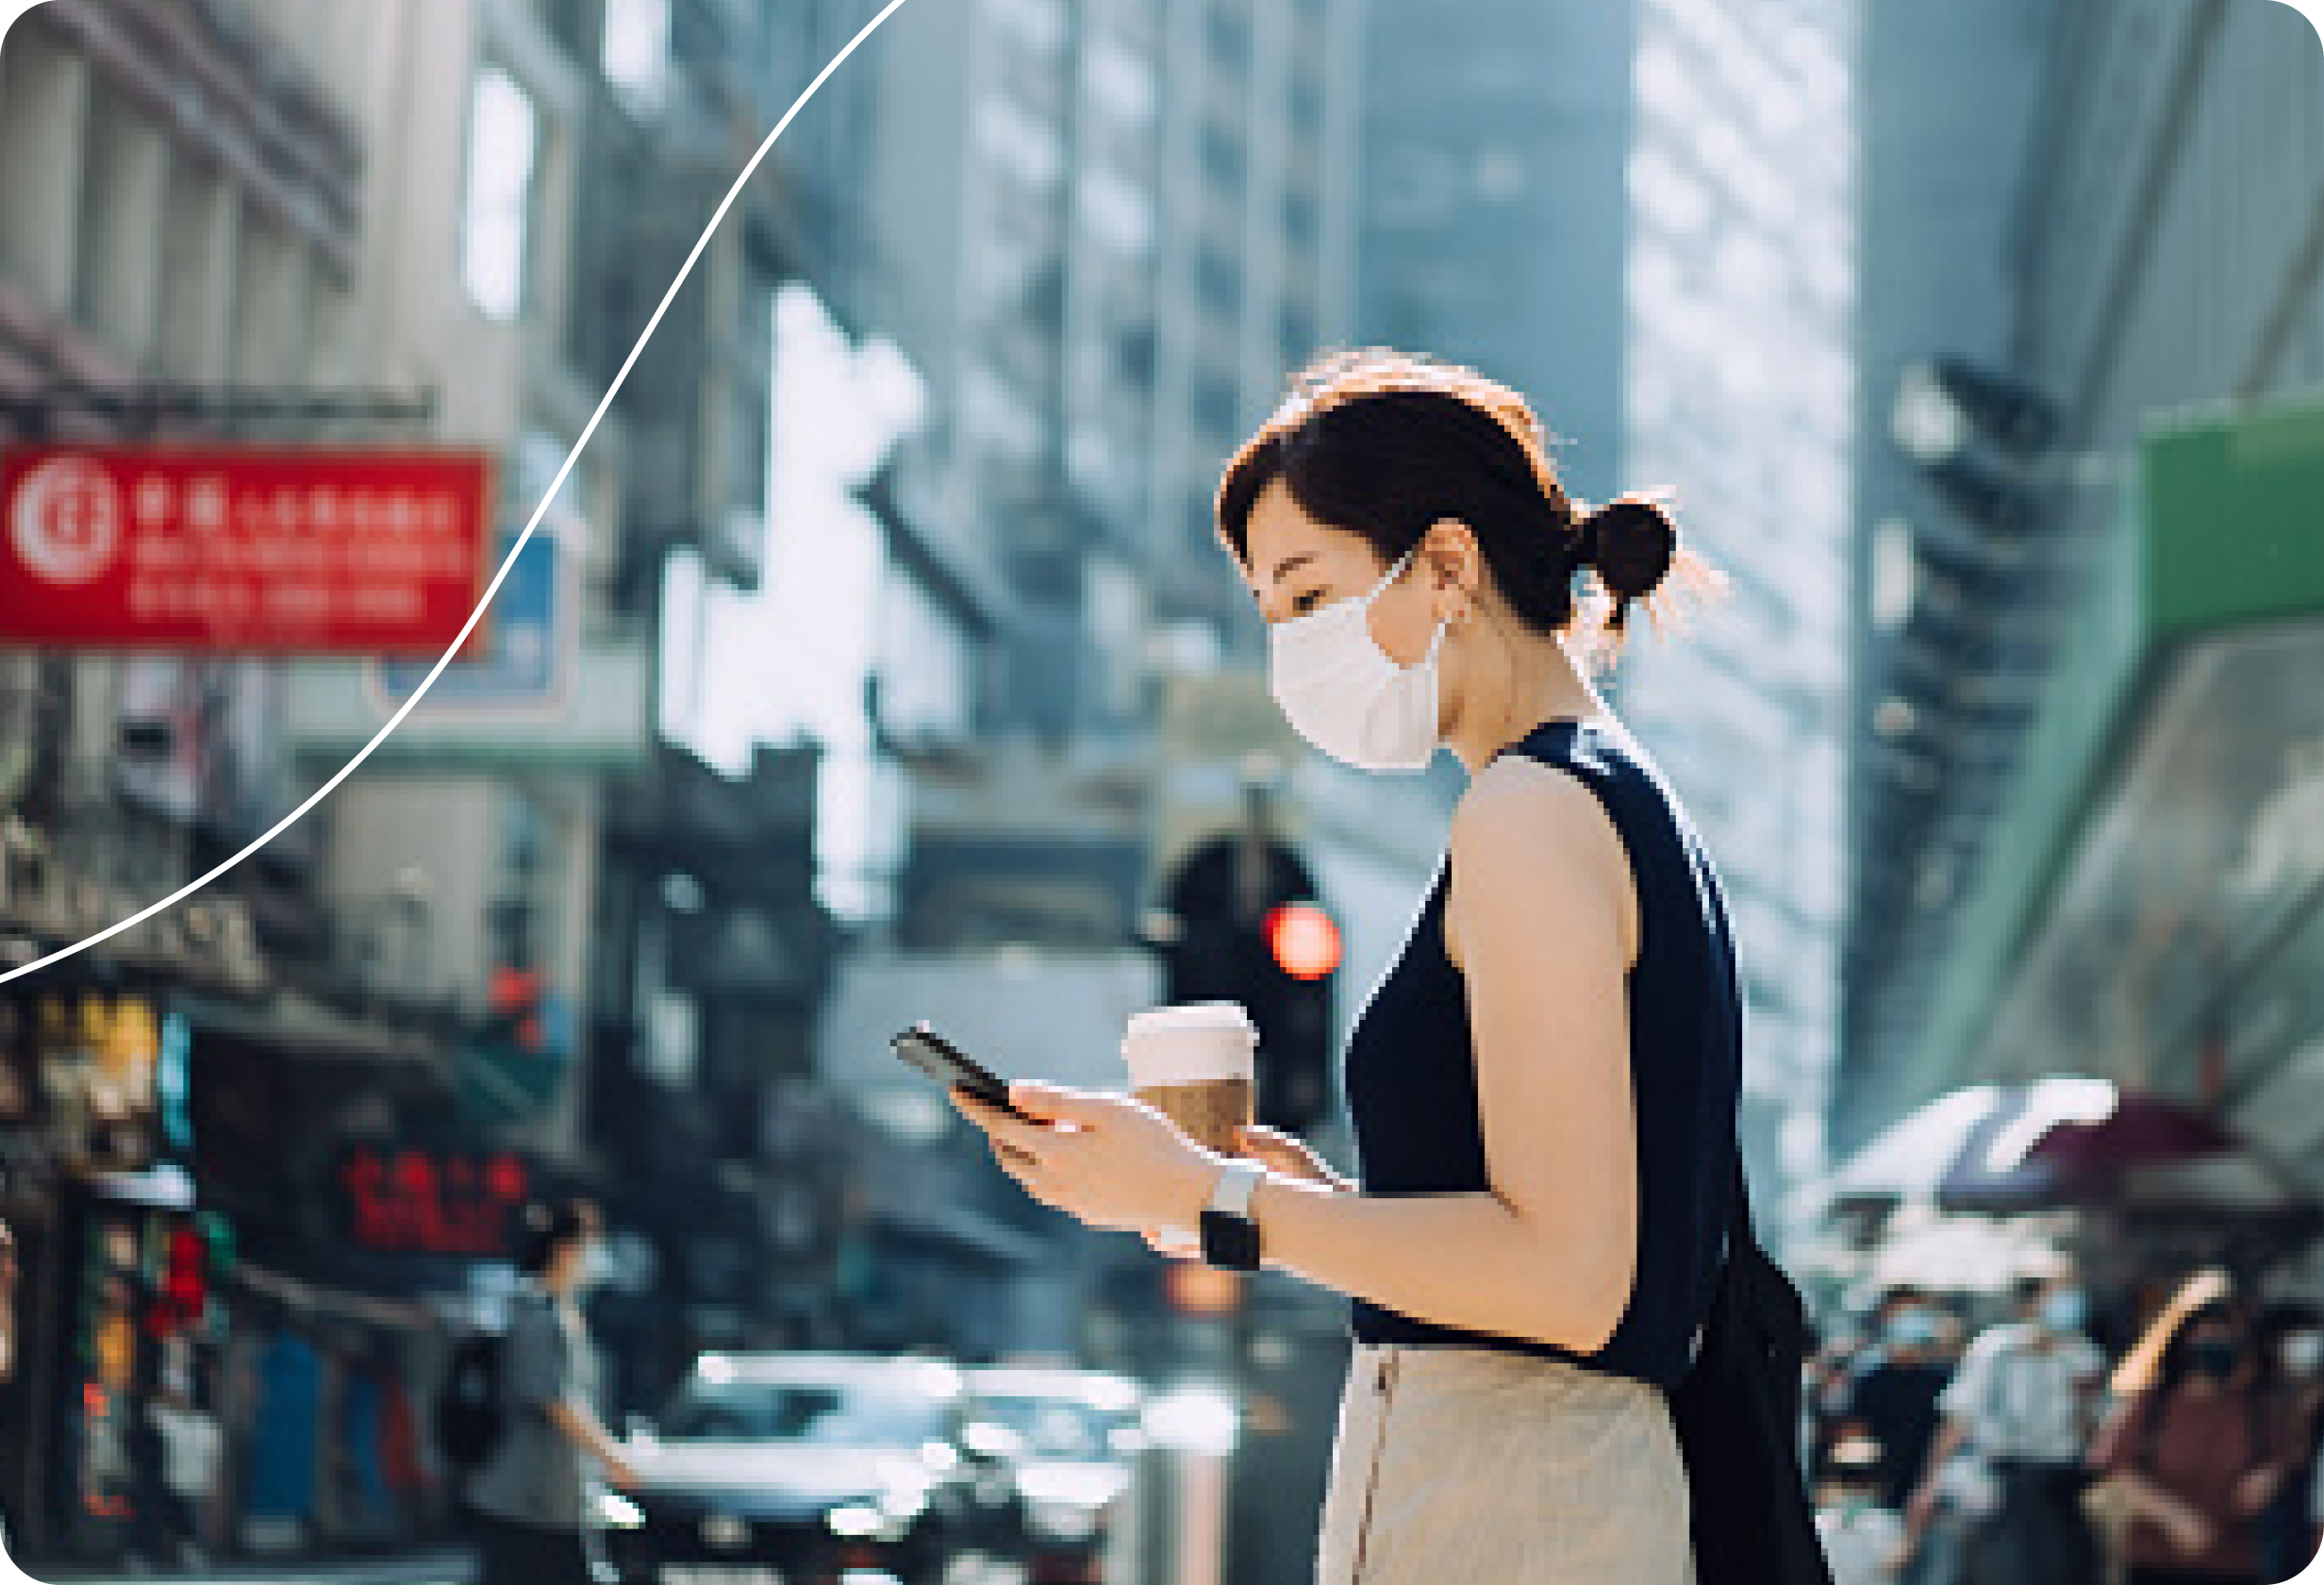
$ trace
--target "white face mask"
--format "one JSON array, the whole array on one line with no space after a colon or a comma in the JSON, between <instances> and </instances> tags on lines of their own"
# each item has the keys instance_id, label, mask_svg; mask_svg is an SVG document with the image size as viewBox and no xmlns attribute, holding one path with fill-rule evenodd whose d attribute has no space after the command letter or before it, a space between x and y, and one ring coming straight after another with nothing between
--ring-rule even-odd
<instances>
[{"instance_id":1,"label":"white face mask","mask_svg":"<svg viewBox=\"0 0 2324 1585\"><path fill-rule=\"evenodd\" d=\"M601 1240L592 1238L584 1248L574 1279L576 1290L587 1290L606 1282L614 1274L614 1262L610 1250Z\"/></svg>"},{"instance_id":2,"label":"white face mask","mask_svg":"<svg viewBox=\"0 0 2324 1585\"><path fill-rule=\"evenodd\" d=\"M1340 600L1321 609L1274 625L1270 629L1270 686L1274 697L1296 730L1319 751L1360 770L1417 772L1425 768L1438 745L1439 682L1437 661L1446 625L1439 622L1423 660L1411 667L1400 666L1372 638L1366 619L1370 606L1401 576L1417 552L1417 545L1367 595Z\"/></svg>"}]
</instances>

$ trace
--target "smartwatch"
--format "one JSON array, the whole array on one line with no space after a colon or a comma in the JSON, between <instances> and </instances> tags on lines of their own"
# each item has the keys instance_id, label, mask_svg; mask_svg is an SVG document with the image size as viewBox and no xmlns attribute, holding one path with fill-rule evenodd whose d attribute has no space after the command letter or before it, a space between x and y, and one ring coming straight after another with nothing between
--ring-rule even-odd
<instances>
[{"instance_id":1,"label":"smartwatch","mask_svg":"<svg viewBox=\"0 0 2324 1585\"><path fill-rule=\"evenodd\" d=\"M1230 1161L1221 1172L1200 1220L1202 1252L1206 1262L1215 1268L1253 1273L1261 1268L1260 1228L1250 1213L1251 1202L1263 1172L1257 1165L1245 1161Z\"/></svg>"}]
</instances>

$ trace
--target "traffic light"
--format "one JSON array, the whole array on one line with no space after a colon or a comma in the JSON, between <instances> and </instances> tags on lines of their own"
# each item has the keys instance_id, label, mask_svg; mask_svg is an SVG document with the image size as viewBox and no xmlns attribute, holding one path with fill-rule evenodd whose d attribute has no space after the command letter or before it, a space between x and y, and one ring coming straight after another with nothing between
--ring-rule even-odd
<instances>
[{"instance_id":1,"label":"traffic light","mask_svg":"<svg viewBox=\"0 0 2324 1585\"><path fill-rule=\"evenodd\" d=\"M149 1334L158 1338L202 1326L208 1310L209 1285L207 1243L193 1225L172 1228L165 1239L161 1275L146 1315Z\"/></svg>"},{"instance_id":2,"label":"traffic light","mask_svg":"<svg viewBox=\"0 0 2324 1585\"><path fill-rule=\"evenodd\" d=\"M504 1048L529 1053L543 1053L547 1045L545 1023L542 1015L543 976L537 970L497 966L492 970L489 980L486 1040Z\"/></svg>"},{"instance_id":3,"label":"traffic light","mask_svg":"<svg viewBox=\"0 0 2324 1585\"><path fill-rule=\"evenodd\" d=\"M1332 1099L1332 994L1342 954L1340 927L1318 899L1311 875L1288 845L1256 831L1237 831L1201 844L1182 861L1160 900L1170 921L1159 944L1170 1003L1230 999L1245 1006L1259 1032L1256 1110L1260 1122L1291 1132L1302 1132L1321 1121Z\"/></svg>"}]
</instances>

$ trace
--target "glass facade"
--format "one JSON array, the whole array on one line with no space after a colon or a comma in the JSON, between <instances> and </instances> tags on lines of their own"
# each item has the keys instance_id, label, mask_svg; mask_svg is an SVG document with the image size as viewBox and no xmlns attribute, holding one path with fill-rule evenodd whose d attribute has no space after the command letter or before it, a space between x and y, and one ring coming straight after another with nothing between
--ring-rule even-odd
<instances>
[{"instance_id":1,"label":"glass facade","mask_svg":"<svg viewBox=\"0 0 2324 1585\"><path fill-rule=\"evenodd\" d=\"M1622 487L1665 496L1689 542L1728 576L1732 589L1674 643L1639 642L1621 669L1624 711L1687 799L1723 869L1745 961L1750 1024L1745 1130L1755 1169L1795 1178L1818 1168L1834 1045L1836 935L1843 903L1842 749L1853 409L1853 139L1849 64L1856 16L1851 0L1643 0L1633 63L1635 129L1630 150Z\"/></svg>"}]
</instances>

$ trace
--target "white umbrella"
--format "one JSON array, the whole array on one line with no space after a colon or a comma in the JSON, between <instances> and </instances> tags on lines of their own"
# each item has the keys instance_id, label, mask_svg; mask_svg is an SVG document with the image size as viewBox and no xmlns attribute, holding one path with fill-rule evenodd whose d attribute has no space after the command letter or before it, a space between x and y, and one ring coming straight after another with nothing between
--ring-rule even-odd
<instances>
[{"instance_id":1,"label":"white umbrella","mask_svg":"<svg viewBox=\"0 0 2324 1585\"><path fill-rule=\"evenodd\" d=\"M1919 1107L1875 1136L1833 1171L1823 1181L1821 1198L1827 1208L1885 1204L1930 1197L1967 1147L1971 1135L2004 1101L2005 1092L1995 1086L1977 1085L1948 1093Z\"/></svg>"}]
</instances>

